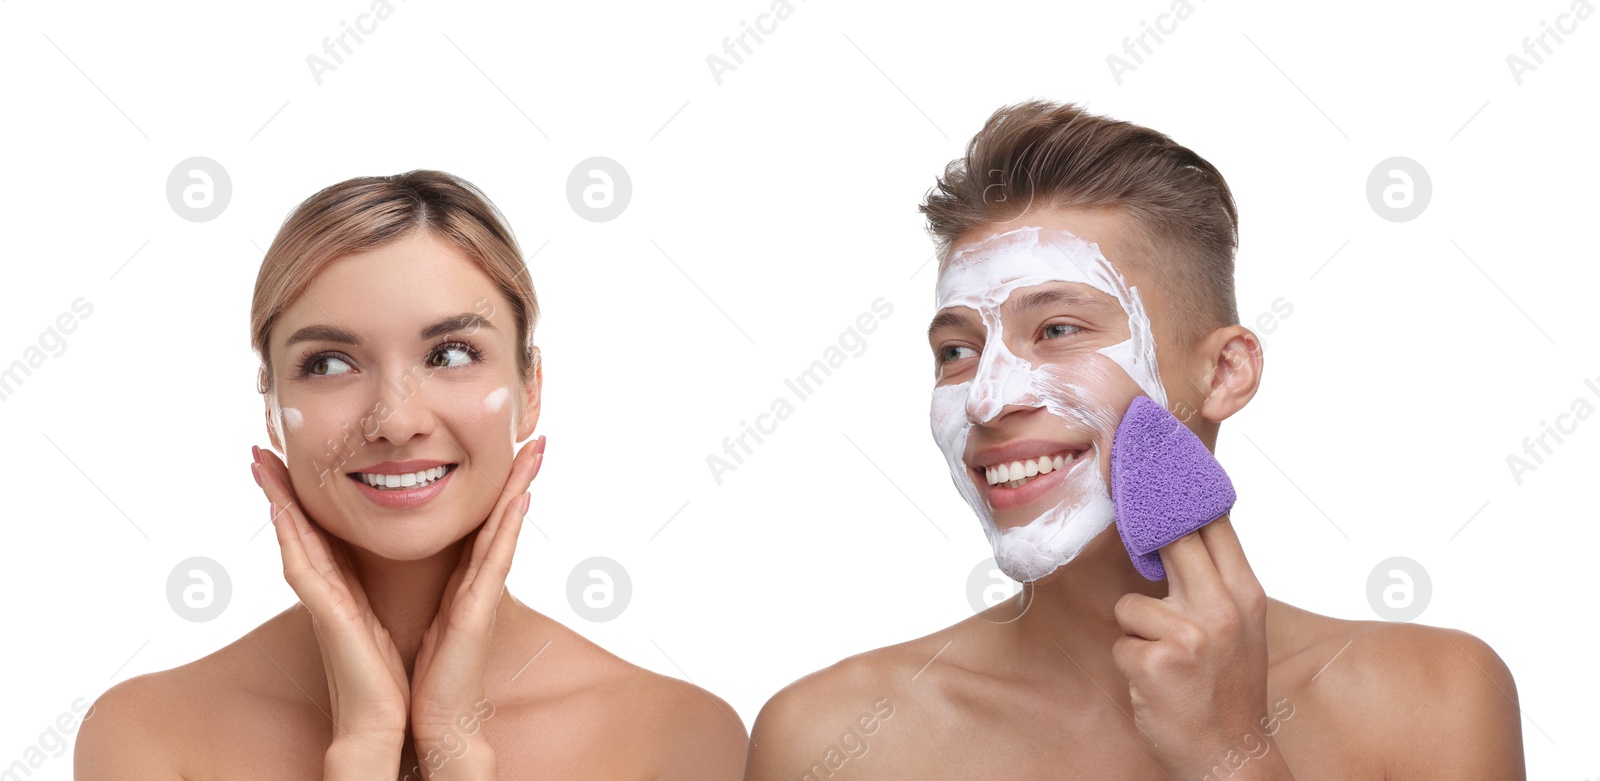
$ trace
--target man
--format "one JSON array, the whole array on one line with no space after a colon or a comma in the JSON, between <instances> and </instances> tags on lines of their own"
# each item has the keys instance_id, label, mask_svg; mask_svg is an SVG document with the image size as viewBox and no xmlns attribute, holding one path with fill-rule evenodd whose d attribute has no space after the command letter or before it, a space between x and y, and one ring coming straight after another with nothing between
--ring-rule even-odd
<instances>
[{"instance_id":1,"label":"man","mask_svg":"<svg viewBox=\"0 0 1600 781\"><path fill-rule=\"evenodd\" d=\"M1214 450L1220 423L1248 404L1259 386L1263 359L1257 336L1238 322L1232 284L1238 218L1227 185L1214 166L1161 133L1066 106L1032 101L996 112L922 205L941 250L937 312L928 334L936 371L931 423L958 489L980 518L1003 571L1026 584L1017 597L931 635L852 657L793 683L768 701L755 725L747 779L764 779L1369 778L1521 778L1525 775L1515 686L1507 667L1485 643L1464 632L1408 624L1330 619L1266 597L1226 515L1159 550L1166 578L1152 582L1137 572L1112 521L1110 440L1132 398L1149 395Z\"/></svg>"}]
</instances>

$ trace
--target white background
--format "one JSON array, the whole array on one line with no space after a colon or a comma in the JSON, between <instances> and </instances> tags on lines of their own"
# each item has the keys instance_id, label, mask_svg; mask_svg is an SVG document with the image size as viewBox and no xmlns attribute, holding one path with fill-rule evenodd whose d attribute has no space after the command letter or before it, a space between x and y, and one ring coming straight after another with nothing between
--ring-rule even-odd
<instances>
[{"instance_id":1,"label":"white background","mask_svg":"<svg viewBox=\"0 0 1600 781\"><path fill-rule=\"evenodd\" d=\"M1600 408L1595 308L1595 88L1600 21L1587 19L1517 84L1505 59L1568 8L1566 0L1473 5L1356 3L1308 6L1204 0L1118 85L1106 61L1169 5L994 2L968 7L804 1L718 86L706 62L770 1L516 6L405 0L318 86L305 61L368 3L109 4L89 9L11 0L0 4L3 278L0 288L0 367L18 358L80 296L94 312L1 406L6 618L0 766L11 764L73 703L132 676L185 663L227 644L294 601L248 465L250 445L266 443L248 330L249 299L261 255L290 209L317 189L352 176L439 167L479 184L508 216L527 253L544 316L535 338L545 355L547 455L509 585L520 598L638 665L691 680L726 698L749 726L767 696L799 676L854 653L922 635L968 616L967 575L990 552L928 433L933 252L916 204L995 107L1034 97L1071 101L1169 133L1220 167L1239 201L1238 301L1246 325L1281 297L1294 308L1268 335L1264 385L1251 405L1223 427L1218 454L1240 490L1234 520L1269 595L1329 616L1374 620L1365 582L1379 560L1404 555L1426 566L1434 593L1419 623L1460 628L1489 641L1516 675L1531 777L1600 777L1593 588L1600 416L1584 422L1518 485L1505 460L1581 397ZM880 329L720 487L705 463L880 296L894 307ZM219 619L194 624L175 616L163 593L169 571L187 556L215 558L232 576L234 600ZM599 554L625 564L635 592L622 617L597 625L574 614L564 588L574 563ZM620 218L597 224L578 217L564 191L575 163L598 154L625 165L635 193ZM1365 196L1368 173L1390 156L1412 157L1432 175L1432 203L1409 223L1381 220ZM214 158L231 174L233 200L212 222L182 220L165 199L168 173L191 156ZM38 777L67 778L71 753L48 760Z\"/></svg>"}]
</instances>

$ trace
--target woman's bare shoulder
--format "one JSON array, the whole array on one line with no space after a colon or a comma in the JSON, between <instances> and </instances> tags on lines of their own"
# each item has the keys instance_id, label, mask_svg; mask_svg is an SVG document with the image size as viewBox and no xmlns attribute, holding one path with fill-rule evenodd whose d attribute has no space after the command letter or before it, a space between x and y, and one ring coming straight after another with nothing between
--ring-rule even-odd
<instances>
[{"instance_id":1,"label":"woman's bare shoulder","mask_svg":"<svg viewBox=\"0 0 1600 781\"><path fill-rule=\"evenodd\" d=\"M658 770L693 768L703 778L740 778L748 736L742 720L727 702L689 680L661 674L628 661L553 620L544 618L548 623L519 641L528 659L512 659L509 667L519 684L514 698L535 712L559 716L566 725L593 724L600 738L620 735L638 755L653 757ZM694 664L693 660L679 660L654 643L662 661L688 678L680 664Z\"/></svg>"},{"instance_id":2,"label":"woman's bare shoulder","mask_svg":"<svg viewBox=\"0 0 1600 781\"><path fill-rule=\"evenodd\" d=\"M272 665L259 648L280 643L282 613L229 644L201 658L171 669L141 674L115 684L97 698L85 718L77 739L74 758L76 778L181 779L194 759L208 756L215 751L220 731L241 723L238 713L270 713L275 709L265 706L278 696L273 685L261 675L263 665Z\"/></svg>"}]
</instances>

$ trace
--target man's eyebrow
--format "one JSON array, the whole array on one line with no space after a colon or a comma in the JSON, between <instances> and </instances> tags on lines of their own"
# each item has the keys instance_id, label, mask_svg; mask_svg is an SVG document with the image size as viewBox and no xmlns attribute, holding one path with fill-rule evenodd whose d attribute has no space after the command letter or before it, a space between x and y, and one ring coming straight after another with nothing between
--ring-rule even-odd
<instances>
[{"instance_id":1,"label":"man's eyebrow","mask_svg":"<svg viewBox=\"0 0 1600 781\"><path fill-rule=\"evenodd\" d=\"M423 328L419 333L419 338L425 341L447 334L469 329L486 328L495 328L490 320L476 313L463 313L445 317ZM289 336L285 343L286 347L305 341L325 341L353 345L361 345L361 339L352 332L338 326L321 324L303 327Z\"/></svg>"},{"instance_id":2,"label":"man's eyebrow","mask_svg":"<svg viewBox=\"0 0 1600 781\"><path fill-rule=\"evenodd\" d=\"M969 325L973 320L966 310L956 309L949 309L939 313L932 319L928 331L930 341L936 331L947 328L958 328Z\"/></svg>"},{"instance_id":3,"label":"man's eyebrow","mask_svg":"<svg viewBox=\"0 0 1600 781\"><path fill-rule=\"evenodd\" d=\"M1108 309L1107 301L1089 294L1070 289L1060 288L1050 288L1041 290L1035 290L1021 295L1014 299L1014 304L1017 309L1026 311L1037 308L1054 307L1071 307L1102 310Z\"/></svg>"},{"instance_id":4,"label":"man's eyebrow","mask_svg":"<svg viewBox=\"0 0 1600 781\"><path fill-rule=\"evenodd\" d=\"M1055 307L1072 307L1105 311L1110 307L1105 300L1089 294L1066 288L1050 288L1041 290L1035 290L1018 295L1007 302L1022 311L1038 308ZM930 340L934 333L944 328L959 328L971 323L973 318L963 309L950 309L937 314L931 321L928 333Z\"/></svg>"}]
</instances>

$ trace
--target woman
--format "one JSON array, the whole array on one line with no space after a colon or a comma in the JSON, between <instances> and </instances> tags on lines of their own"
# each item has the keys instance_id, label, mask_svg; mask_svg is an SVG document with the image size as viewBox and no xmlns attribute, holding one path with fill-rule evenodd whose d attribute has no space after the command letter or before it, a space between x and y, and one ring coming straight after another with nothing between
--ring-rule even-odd
<instances>
[{"instance_id":1,"label":"woman","mask_svg":"<svg viewBox=\"0 0 1600 781\"><path fill-rule=\"evenodd\" d=\"M747 744L745 729L728 705L693 685L633 667L502 591L544 448L543 436L517 449L533 433L540 411L542 369L532 335L539 309L517 242L496 208L472 185L442 172L415 171L397 176L356 178L325 189L301 204L280 229L258 273L251 320L271 445L284 456L254 448L251 470L270 503L286 579L302 601L216 653L179 668L123 681L101 697L79 735L75 772L80 779L319 778L740 778Z\"/></svg>"}]
</instances>

